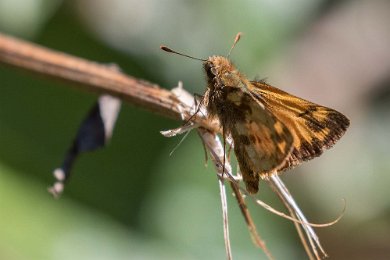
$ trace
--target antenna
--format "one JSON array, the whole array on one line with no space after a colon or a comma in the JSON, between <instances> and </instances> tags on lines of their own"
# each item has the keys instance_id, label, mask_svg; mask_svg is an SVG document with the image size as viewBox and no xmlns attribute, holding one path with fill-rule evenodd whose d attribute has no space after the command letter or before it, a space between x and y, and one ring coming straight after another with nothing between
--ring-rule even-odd
<instances>
[{"instance_id":1,"label":"antenna","mask_svg":"<svg viewBox=\"0 0 390 260\"><path fill-rule=\"evenodd\" d=\"M207 61L206 59L202 59L193 57L182 53L177 52L167 47L168 46L161 45L160 48L161 49L164 51L171 53L177 54L181 56L187 57L195 60L206 61Z\"/></svg>"},{"instance_id":2,"label":"antenna","mask_svg":"<svg viewBox=\"0 0 390 260\"><path fill-rule=\"evenodd\" d=\"M242 34L241 32L238 32L236 36L233 44L227 56L228 59L229 57L231 53L231 52L237 43L240 39Z\"/></svg>"}]
</instances>

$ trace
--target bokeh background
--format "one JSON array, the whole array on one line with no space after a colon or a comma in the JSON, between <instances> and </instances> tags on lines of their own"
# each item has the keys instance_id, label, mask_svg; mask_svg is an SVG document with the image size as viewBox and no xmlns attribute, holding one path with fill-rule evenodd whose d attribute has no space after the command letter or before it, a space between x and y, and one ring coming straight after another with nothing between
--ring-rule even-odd
<instances>
[{"instance_id":1,"label":"bokeh background","mask_svg":"<svg viewBox=\"0 0 390 260\"><path fill-rule=\"evenodd\" d=\"M334 226L317 230L323 245L332 259L390 259L390 2L386 0L331 1L309 0L182 1L90 0L69 1L51 0L0 0L0 31L61 51L102 63L116 63L128 74L172 88L181 80L190 92L202 93L205 87L202 69L199 62L161 52L158 47L162 44L198 57L227 53L237 31L243 32L243 38L232 53L233 62L250 78L266 78L269 83L294 94L341 111L351 119L351 127L336 146L316 160L306 163L282 177L308 218L314 222L327 222L340 215L345 197L347 205L345 216ZM111 143L107 148L80 156L74 168L73 175L60 200L54 200L45 189L54 182L51 173L61 162L83 118L98 97L94 94L80 91L66 84L42 78L1 65L0 70L0 259L225 259L218 186L212 165L205 167L203 148L196 134L192 133L170 158L169 153L180 140L163 138L158 131L176 127L179 123L149 113L124 103ZM277 259L302 259L306 257L292 223L249 203L260 234ZM237 259L264 259L265 255L253 245L234 198L229 196L230 227L233 256ZM259 197L280 210L284 208L266 184L261 183Z\"/></svg>"}]
</instances>

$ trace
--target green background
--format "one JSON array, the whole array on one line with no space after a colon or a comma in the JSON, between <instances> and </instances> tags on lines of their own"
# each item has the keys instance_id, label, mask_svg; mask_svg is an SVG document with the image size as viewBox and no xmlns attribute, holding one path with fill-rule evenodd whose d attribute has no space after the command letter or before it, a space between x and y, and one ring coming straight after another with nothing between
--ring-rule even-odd
<instances>
[{"instance_id":1,"label":"green background","mask_svg":"<svg viewBox=\"0 0 390 260\"><path fill-rule=\"evenodd\" d=\"M55 201L45 189L53 183L52 170L59 166L82 120L97 98L96 94L81 91L68 84L46 79L2 65L0 69L0 259L224 259L225 255L218 185L212 164L204 167L204 153L200 139L192 132L174 154L168 156L180 138L163 138L158 131L178 127L181 123L169 120L124 103L110 144L105 148L94 152L82 154L76 163L61 199ZM0 31L29 40L49 48L102 63L117 63L125 73L154 82L171 89L181 80L190 92L203 93L204 77L200 64L194 61L162 53L158 48L162 43L191 55L205 57L212 54L227 53L235 34L242 30L245 35L231 55L239 67L251 77L257 77L277 57L284 57L286 48L305 35L308 29L326 15L347 6L318 1L279 2L275 4L258 1L184 1L148 2L144 5L135 2L124 4L130 14L124 28L117 27L118 34L132 31L128 36L116 41L117 34L101 29L107 17L97 17L102 13L101 2L81 1L13 1L0 0ZM302 209L312 222L326 222L334 219L342 209L342 197L347 200L347 213L339 223L331 227L317 230L326 251L336 259L384 259L390 255L389 219L388 162L390 89L387 80L367 86L365 99L343 97L343 108L352 121L352 126L346 136L334 150L324 155L323 163L308 163L283 177ZM292 223L249 203L260 234L277 259L303 259L305 255ZM264 254L253 245L235 200L228 192L232 249L235 259L264 259ZM282 211L283 207L265 183L261 183L258 197ZM127 30L150 22L150 29L142 32ZM335 178L321 179L328 171L339 175ZM113 1L113 10L120 8L121 1Z\"/></svg>"}]
</instances>

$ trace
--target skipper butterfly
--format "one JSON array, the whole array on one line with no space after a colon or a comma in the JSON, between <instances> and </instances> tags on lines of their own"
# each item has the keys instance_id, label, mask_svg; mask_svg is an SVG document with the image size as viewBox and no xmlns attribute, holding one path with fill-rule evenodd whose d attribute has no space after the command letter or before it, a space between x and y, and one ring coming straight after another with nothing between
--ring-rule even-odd
<instances>
[{"instance_id":1,"label":"skipper butterfly","mask_svg":"<svg viewBox=\"0 0 390 260\"><path fill-rule=\"evenodd\" d=\"M348 118L336 110L313 103L285 92L262 81L251 81L238 71L229 59L230 53L242 35L238 33L227 57L219 56L212 56L207 59L199 59L172 50L165 46L160 46L162 50L202 61L207 78L207 87L200 104L206 107L209 117L218 119L222 128L223 137L231 136L234 143L234 150L247 191L252 194L258 193L259 178L266 179L271 175L279 173L322 154L323 150L331 147L342 137L349 125Z\"/></svg>"}]
</instances>

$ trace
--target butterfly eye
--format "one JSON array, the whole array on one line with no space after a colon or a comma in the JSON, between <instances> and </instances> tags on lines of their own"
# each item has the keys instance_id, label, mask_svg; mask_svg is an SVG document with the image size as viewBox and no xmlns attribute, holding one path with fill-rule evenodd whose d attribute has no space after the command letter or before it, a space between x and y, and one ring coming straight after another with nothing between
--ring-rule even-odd
<instances>
[{"instance_id":1,"label":"butterfly eye","mask_svg":"<svg viewBox=\"0 0 390 260\"><path fill-rule=\"evenodd\" d=\"M212 74L217 75L217 70L213 67L209 70L211 70Z\"/></svg>"}]
</instances>

